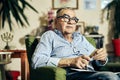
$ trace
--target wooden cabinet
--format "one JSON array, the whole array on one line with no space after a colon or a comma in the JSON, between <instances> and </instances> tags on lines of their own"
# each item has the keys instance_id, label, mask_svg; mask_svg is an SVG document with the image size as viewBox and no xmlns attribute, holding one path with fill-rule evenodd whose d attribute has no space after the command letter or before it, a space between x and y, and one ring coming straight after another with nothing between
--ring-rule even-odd
<instances>
[{"instance_id":1,"label":"wooden cabinet","mask_svg":"<svg viewBox=\"0 0 120 80\"><path fill-rule=\"evenodd\" d=\"M29 72L29 67L28 63L26 50L7 50L9 52L13 52L13 55L12 53L11 58L21 58L21 80L29 80L29 76L28 78ZM6 50L1 50L0 51L1 52L6 52Z\"/></svg>"}]
</instances>

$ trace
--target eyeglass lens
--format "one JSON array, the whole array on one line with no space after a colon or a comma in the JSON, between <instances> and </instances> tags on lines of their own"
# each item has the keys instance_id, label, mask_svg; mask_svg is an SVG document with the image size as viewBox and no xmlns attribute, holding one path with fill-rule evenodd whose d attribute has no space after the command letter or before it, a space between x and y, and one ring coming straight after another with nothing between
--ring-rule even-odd
<instances>
[{"instance_id":1,"label":"eyeglass lens","mask_svg":"<svg viewBox=\"0 0 120 80\"><path fill-rule=\"evenodd\" d=\"M62 19L66 22L70 22L71 20L71 23L76 23L80 20L76 17L74 17L70 18L70 16L66 14L62 15L64 16L59 16L56 18L64 18Z\"/></svg>"}]
</instances>

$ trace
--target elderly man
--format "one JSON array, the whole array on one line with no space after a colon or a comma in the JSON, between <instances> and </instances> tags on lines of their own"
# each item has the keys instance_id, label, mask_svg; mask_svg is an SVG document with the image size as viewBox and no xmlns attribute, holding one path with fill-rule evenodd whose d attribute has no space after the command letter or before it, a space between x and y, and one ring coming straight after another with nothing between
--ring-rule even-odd
<instances>
[{"instance_id":1,"label":"elderly man","mask_svg":"<svg viewBox=\"0 0 120 80\"><path fill-rule=\"evenodd\" d=\"M94 62L95 65L99 66L103 66L107 63L107 59L108 60L106 51L102 48L101 49L97 49L88 42L84 36L77 32L75 32L76 30L76 25L79 19L77 18L73 9L66 7L68 8L61 8L57 11L57 15L55 21L55 30L53 31L48 31L43 34L39 43L37 46L32 58L33 65L32 63L33 68L36 68L44 66L49 66L62 67L66 69L67 73L66 78L67 76L67 80L120 80L118 76L115 74L111 72L98 72L94 70L92 63ZM92 54L93 53L95 54ZM77 71L78 70L80 71Z\"/></svg>"}]
</instances>

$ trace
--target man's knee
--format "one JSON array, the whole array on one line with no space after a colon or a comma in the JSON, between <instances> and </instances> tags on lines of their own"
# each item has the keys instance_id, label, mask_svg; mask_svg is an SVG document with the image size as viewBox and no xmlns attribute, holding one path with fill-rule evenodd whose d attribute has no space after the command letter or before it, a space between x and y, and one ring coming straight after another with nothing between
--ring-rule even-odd
<instances>
[{"instance_id":1,"label":"man's knee","mask_svg":"<svg viewBox=\"0 0 120 80\"><path fill-rule=\"evenodd\" d=\"M111 72L99 72L98 80L119 80L119 78L115 73Z\"/></svg>"}]
</instances>

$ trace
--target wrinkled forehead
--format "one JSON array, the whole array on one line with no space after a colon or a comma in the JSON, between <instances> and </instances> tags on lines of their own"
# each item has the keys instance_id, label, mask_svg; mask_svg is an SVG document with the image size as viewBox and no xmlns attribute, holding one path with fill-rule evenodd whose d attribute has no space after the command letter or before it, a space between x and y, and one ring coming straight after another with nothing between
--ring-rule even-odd
<instances>
[{"instance_id":1,"label":"wrinkled forehead","mask_svg":"<svg viewBox=\"0 0 120 80\"><path fill-rule=\"evenodd\" d=\"M71 9L64 9L60 10L57 14L57 18L59 16L61 16L65 14L69 15L71 17L75 17L75 11Z\"/></svg>"}]
</instances>

